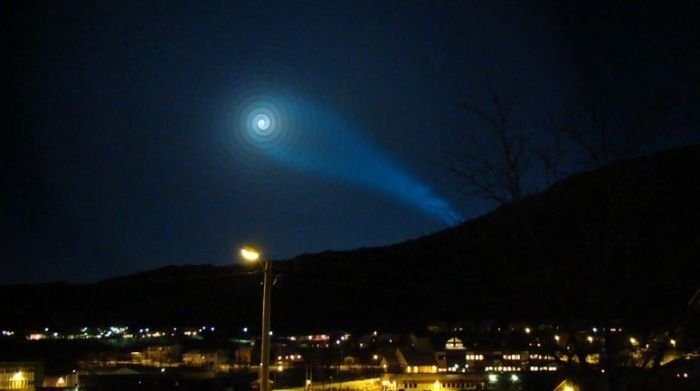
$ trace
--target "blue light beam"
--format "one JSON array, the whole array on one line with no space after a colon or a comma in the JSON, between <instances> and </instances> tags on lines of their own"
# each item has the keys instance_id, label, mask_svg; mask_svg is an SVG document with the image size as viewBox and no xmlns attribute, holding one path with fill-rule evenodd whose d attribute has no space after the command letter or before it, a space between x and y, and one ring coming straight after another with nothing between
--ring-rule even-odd
<instances>
[{"instance_id":1,"label":"blue light beam","mask_svg":"<svg viewBox=\"0 0 700 391\"><path fill-rule=\"evenodd\" d=\"M299 98L292 99L282 96L259 95L245 101L237 111L235 129L238 141L246 144L246 149L261 153L283 165L308 173L331 179L338 179L355 186L380 193L416 209L426 215L452 225L462 219L448 201L438 195L427 185L421 182L404 167L390 158L382 149L362 135L357 126L349 123L331 111L318 105Z\"/></svg>"}]
</instances>

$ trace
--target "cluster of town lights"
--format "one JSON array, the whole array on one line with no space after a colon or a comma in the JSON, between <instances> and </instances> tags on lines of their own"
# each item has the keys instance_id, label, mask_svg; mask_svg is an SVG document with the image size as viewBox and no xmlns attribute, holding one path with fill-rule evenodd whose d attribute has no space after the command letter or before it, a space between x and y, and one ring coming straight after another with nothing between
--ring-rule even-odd
<instances>
[{"instance_id":1,"label":"cluster of town lights","mask_svg":"<svg viewBox=\"0 0 700 391\"><path fill-rule=\"evenodd\" d=\"M499 375L497 374L493 374L493 373L487 375L487 380L488 378L489 383L497 383L500 379ZM508 379L512 382L518 382L520 379L518 375L516 374L511 374Z\"/></svg>"},{"instance_id":2,"label":"cluster of town lights","mask_svg":"<svg viewBox=\"0 0 700 391\"><path fill-rule=\"evenodd\" d=\"M299 354L295 354L297 355L291 354L293 355L289 355L281 356L281 355L277 357L278 361L287 360L301 360L302 358L303 357Z\"/></svg>"},{"instance_id":3,"label":"cluster of town lights","mask_svg":"<svg viewBox=\"0 0 700 391\"><path fill-rule=\"evenodd\" d=\"M45 328L43 332L30 332L24 336L27 340L34 341L49 339L74 340L103 339L129 339L136 338L147 339L183 336L195 338L201 338L204 334L215 332L216 328L212 326L204 326L197 328L185 328L184 331L178 332L177 326L171 329L157 330L152 330L147 327L132 331L127 326L110 326L105 328L99 327L92 329L83 326L78 332L64 332L54 331L50 332L49 328ZM2 330L2 336L7 337L15 336L15 331Z\"/></svg>"}]
</instances>

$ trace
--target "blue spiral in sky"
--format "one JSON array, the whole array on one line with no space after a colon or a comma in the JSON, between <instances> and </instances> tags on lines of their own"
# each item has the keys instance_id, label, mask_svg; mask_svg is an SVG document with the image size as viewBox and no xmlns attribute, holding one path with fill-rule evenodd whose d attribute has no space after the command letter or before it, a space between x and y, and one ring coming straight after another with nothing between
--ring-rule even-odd
<instances>
[{"instance_id":1,"label":"blue spiral in sky","mask_svg":"<svg viewBox=\"0 0 700 391\"><path fill-rule=\"evenodd\" d=\"M416 209L426 215L449 224L459 221L461 217L448 201L438 195L427 185L419 180L400 164L389 157L381 148L366 137L357 125L350 123L331 110L307 99L289 94L272 94L259 91L237 101L231 117L230 130L234 132L232 140L245 153L260 154L292 169L334 180L338 180L382 194Z\"/></svg>"}]
</instances>

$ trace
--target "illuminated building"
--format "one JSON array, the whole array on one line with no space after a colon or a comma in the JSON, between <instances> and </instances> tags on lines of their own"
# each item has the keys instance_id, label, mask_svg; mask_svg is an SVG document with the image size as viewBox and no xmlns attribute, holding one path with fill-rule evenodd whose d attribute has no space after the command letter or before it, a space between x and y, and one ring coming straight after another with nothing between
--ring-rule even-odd
<instances>
[{"instance_id":1,"label":"illuminated building","mask_svg":"<svg viewBox=\"0 0 700 391\"><path fill-rule=\"evenodd\" d=\"M42 388L57 388L61 389L66 388L74 388L79 385L79 375L76 373L67 373L69 374L50 376L44 376L42 384Z\"/></svg>"},{"instance_id":2,"label":"illuminated building","mask_svg":"<svg viewBox=\"0 0 700 391\"><path fill-rule=\"evenodd\" d=\"M432 352L422 352L410 347L396 348L395 355L402 372L409 373L438 373L438 363L437 354Z\"/></svg>"},{"instance_id":3,"label":"illuminated building","mask_svg":"<svg viewBox=\"0 0 700 391\"><path fill-rule=\"evenodd\" d=\"M462 373L458 374L434 373L404 373L402 374L386 374L382 378L383 391L427 391L450 391L473 390L486 390L486 381L485 374Z\"/></svg>"},{"instance_id":4,"label":"illuminated building","mask_svg":"<svg viewBox=\"0 0 700 391\"><path fill-rule=\"evenodd\" d=\"M43 374L43 367L40 363L32 362L0 362L0 390L17 390L30 391L35 389L42 384Z\"/></svg>"},{"instance_id":5,"label":"illuminated building","mask_svg":"<svg viewBox=\"0 0 700 391\"><path fill-rule=\"evenodd\" d=\"M251 365L252 361L253 346L245 345L246 346L241 346L236 349L234 353L234 364L239 365L246 366Z\"/></svg>"},{"instance_id":6,"label":"illuminated building","mask_svg":"<svg viewBox=\"0 0 700 391\"><path fill-rule=\"evenodd\" d=\"M581 391L581 388L579 387L571 381L569 380L565 380L559 384L554 390L555 391Z\"/></svg>"},{"instance_id":7,"label":"illuminated building","mask_svg":"<svg viewBox=\"0 0 700 391\"><path fill-rule=\"evenodd\" d=\"M215 368L220 365L224 364L228 361L225 352L218 350L193 350L185 352L182 356L182 361L184 365L199 367L204 367Z\"/></svg>"},{"instance_id":8,"label":"illuminated building","mask_svg":"<svg viewBox=\"0 0 700 391\"><path fill-rule=\"evenodd\" d=\"M447 341L445 345L445 349L450 350L464 350L465 348L463 343L462 340L456 337L452 337Z\"/></svg>"}]
</instances>

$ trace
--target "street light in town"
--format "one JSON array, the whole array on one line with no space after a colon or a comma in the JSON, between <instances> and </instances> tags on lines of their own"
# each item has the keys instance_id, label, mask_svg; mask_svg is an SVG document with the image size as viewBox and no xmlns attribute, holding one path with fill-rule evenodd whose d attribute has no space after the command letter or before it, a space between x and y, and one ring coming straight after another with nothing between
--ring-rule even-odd
<instances>
[{"instance_id":1,"label":"street light in town","mask_svg":"<svg viewBox=\"0 0 700 391\"><path fill-rule=\"evenodd\" d=\"M245 246L240 249L240 255L246 262L257 262L261 265L263 272L263 294L262 317L261 354L260 387L260 391L269 391L269 365L270 343L270 331L271 291L272 281L270 280L271 276L271 262L263 259L260 252L252 246Z\"/></svg>"}]
</instances>

